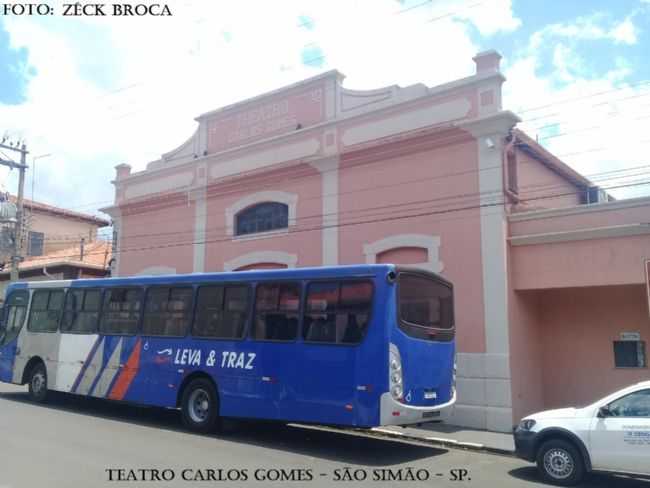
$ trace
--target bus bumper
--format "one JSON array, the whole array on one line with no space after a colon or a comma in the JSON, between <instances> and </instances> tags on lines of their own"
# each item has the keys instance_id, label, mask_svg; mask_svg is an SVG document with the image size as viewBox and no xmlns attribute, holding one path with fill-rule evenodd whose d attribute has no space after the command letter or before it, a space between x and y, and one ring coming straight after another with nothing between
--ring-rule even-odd
<instances>
[{"instance_id":1,"label":"bus bumper","mask_svg":"<svg viewBox=\"0 0 650 488\"><path fill-rule=\"evenodd\" d=\"M456 403L456 391L454 387L452 397L449 402L434 406L426 406L426 407L406 405L395 400L389 392L382 393L380 402L380 422L382 426L387 425L404 425L424 423L428 422L446 420L451 408Z\"/></svg>"}]
</instances>

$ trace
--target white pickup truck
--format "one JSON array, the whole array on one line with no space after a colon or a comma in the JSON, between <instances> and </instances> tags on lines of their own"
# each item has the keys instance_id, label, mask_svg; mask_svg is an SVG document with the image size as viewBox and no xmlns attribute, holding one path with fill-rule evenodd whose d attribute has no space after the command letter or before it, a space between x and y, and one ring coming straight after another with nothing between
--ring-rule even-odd
<instances>
[{"instance_id":1,"label":"white pickup truck","mask_svg":"<svg viewBox=\"0 0 650 488\"><path fill-rule=\"evenodd\" d=\"M650 381L644 381L618 391L584 408L566 408L541 412L525 417L513 431L517 456L535 463L546 481L563 486L569 486L579 483L588 472L595 471L613 472L646 476L650 475Z\"/></svg>"}]
</instances>

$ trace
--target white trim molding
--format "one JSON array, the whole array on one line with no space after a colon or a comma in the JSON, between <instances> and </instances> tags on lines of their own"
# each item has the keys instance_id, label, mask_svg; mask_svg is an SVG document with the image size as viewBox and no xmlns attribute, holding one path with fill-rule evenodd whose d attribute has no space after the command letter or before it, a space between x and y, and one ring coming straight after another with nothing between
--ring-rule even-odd
<instances>
[{"instance_id":1,"label":"white trim molding","mask_svg":"<svg viewBox=\"0 0 650 488\"><path fill-rule=\"evenodd\" d=\"M207 216L207 204L205 186L192 194L195 203L193 257L193 272L197 273L205 271L206 238Z\"/></svg>"},{"instance_id":2,"label":"white trim molding","mask_svg":"<svg viewBox=\"0 0 650 488\"><path fill-rule=\"evenodd\" d=\"M279 251L256 251L235 258L224 263L224 271L233 271L243 267L253 265L259 263L272 263L283 264L287 266L287 268L295 268L298 261L297 255Z\"/></svg>"},{"instance_id":3,"label":"white trim molding","mask_svg":"<svg viewBox=\"0 0 650 488\"><path fill-rule=\"evenodd\" d=\"M390 250L408 247L422 248L427 250L427 261L416 265L431 271L438 273L444 269L443 263L439 260L440 237L420 234L400 234L387 237L363 246L363 250L367 264L376 264L377 256L382 253Z\"/></svg>"},{"instance_id":4,"label":"white trim molding","mask_svg":"<svg viewBox=\"0 0 650 488\"><path fill-rule=\"evenodd\" d=\"M639 223L637 224L627 224L612 226L552 232L515 236L509 238L511 245L516 246L566 242L585 240L644 235L650 234L650 223Z\"/></svg>"},{"instance_id":5,"label":"white trim molding","mask_svg":"<svg viewBox=\"0 0 650 488\"><path fill-rule=\"evenodd\" d=\"M297 209L298 195L296 194L279 191L263 191L248 195L235 202L225 210L227 236L234 236L235 228L235 219L237 214L248 207L258 204L268 202L273 202L282 203L288 206L288 225L291 227L296 225Z\"/></svg>"},{"instance_id":6,"label":"white trim molding","mask_svg":"<svg viewBox=\"0 0 650 488\"><path fill-rule=\"evenodd\" d=\"M650 206L650 197L641 197L615 201L587 204L561 208L535 210L513 213L508 216L509 222L518 222L555 217L565 217L565 216L586 214L594 212L598 212L620 210L630 208L636 208L646 206Z\"/></svg>"},{"instance_id":7,"label":"white trim molding","mask_svg":"<svg viewBox=\"0 0 650 488\"><path fill-rule=\"evenodd\" d=\"M322 208L323 213L322 224L322 265L335 265L339 264L339 240L338 227L339 223L338 219L339 167L339 157L334 156L326 158L307 162L313 167L318 170L321 174Z\"/></svg>"},{"instance_id":8,"label":"white trim molding","mask_svg":"<svg viewBox=\"0 0 650 488\"><path fill-rule=\"evenodd\" d=\"M164 266L153 266L143 269L135 275L142 276L154 276L161 275L176 274L177 272L176 268Z\"/></svg>"}]
</instances>

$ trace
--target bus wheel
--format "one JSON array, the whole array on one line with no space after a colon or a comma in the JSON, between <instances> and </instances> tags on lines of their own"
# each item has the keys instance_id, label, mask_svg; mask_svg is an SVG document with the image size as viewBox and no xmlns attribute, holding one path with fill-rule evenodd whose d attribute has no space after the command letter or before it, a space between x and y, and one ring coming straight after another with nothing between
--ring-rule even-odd
<instances>
[{"instance_id":1,"label":"bus wheel","mask_svg":"<svg viewBox=\"0 0 650 488\"><path fill-rule=\"evenodd\" d=\"M216 392L212 382L204 378L199 378L194 380L184 389L181 401L181 407L182 419L185 426L192 431L206 433L216 430L218 419L218 412L219 406Z\"/></svg>"},{"instance_id":2,"label":"bus wheel","mask_svg":"<svg viewBox=\"0 0 650 488\"><path fill-rule=\"evenodd\" d=\"M32 400L39 403L43 403L46 399L48 390L47 386L47 373L44 364L39 362L31 368L29 379L29 395Z\"/></svg>"}]
</instances>

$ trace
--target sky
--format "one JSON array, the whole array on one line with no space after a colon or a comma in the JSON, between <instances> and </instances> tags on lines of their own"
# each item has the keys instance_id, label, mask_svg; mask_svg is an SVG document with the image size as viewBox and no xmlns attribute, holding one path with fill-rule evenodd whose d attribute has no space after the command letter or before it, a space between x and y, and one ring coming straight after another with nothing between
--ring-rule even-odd
<instances>
[{"instance_id":1,"label":"sky","mask_svg":"<svg viewBox=\"0 0 650 488\"><path fill-rule=\"evenodd\" d=\"M344 86L353 89L373 89L394 84L424 83L431 86L474 74L473 55L489 48L502 53L501 69L505 77L503 106L522 117L520 127L576 169L620 198L650 195L650 185L640 186L650 173L650 0L585 1L533 0L283 0L277 1L169 0L171 17L0 16L0 134L27 141L30 152L26 196L91 214L113 202L114 165L128 162L135 172L181 144L195 131L197 115L335 68L346 75ZM14 193L18 174L4 169L0 171L0 186ZM59 14L62 2L50 1Z\"/></svg>"}]
</instances>

